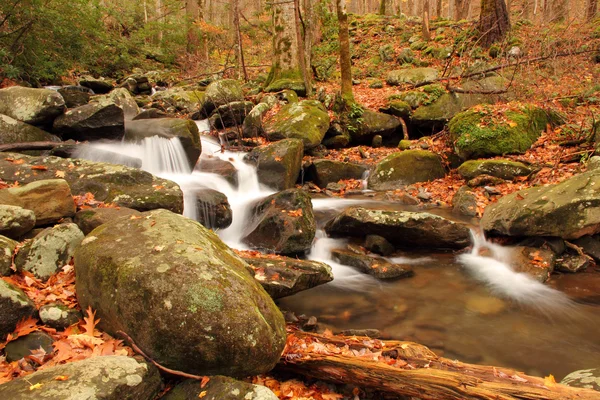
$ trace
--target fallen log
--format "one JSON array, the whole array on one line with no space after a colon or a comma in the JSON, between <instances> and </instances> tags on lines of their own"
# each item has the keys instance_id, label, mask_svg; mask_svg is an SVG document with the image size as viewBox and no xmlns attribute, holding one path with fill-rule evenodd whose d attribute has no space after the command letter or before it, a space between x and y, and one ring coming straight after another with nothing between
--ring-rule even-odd
<instances>
[{"instance_id":1,"label":"fallen log","mask_svg":"<svg viewBox=\"0 0 600 400\"><path fill-rule=\"evenodd\" d=\"M16 143L0 144L0 152L22 151L25 150L50 150L67 143L65 142L41 141L36 142L28 142Z\"/></svg>"},{"instance_id":2,"label":"fallen log","mask_svg":"<svg viewBox=\"0 0 600 400\"><path fill-rule=\"evenodd\" d=\"M526 375L511 369L477 365L464 363L439 357L425 346L413 342L385 341L363 337L338 337L299 332L289 332L288 341L280 362L281 367L303 375L331 382L371 388L397 396L413 396L420 399L447 400L483 399L488 400L513 400L517 399L540 400L591 400L600 398L600 393L592 390L570 387L556 383L552 377L541 378Z\"/></svg>"}]
</instances>

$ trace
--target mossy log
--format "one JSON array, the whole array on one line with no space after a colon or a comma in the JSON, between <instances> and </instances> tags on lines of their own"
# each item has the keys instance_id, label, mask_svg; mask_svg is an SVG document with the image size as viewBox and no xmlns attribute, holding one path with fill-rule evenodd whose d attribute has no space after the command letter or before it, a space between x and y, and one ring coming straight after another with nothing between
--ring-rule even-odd
<instances>
[{"instance_id":1,"label":"mossy log","mask_svg":"<svg viewBox=\"0 0 600 400\"><path fill-rule=\"evenodd\" d=\"M439 357L425 346L413 342L391 341L384 341L363 337L329 337L301 332L289 333L286 347L280 363L282 367L307 376L336 383L357 385L400 396L412 396L422 399L432 399L463 400L467 399L508 400L522 399L537 400L598 399L600 395L597 391L566 386L554 382L553 378L542 378L529 376L511 369L463 363Z\"/></svg>"}]
</instances>

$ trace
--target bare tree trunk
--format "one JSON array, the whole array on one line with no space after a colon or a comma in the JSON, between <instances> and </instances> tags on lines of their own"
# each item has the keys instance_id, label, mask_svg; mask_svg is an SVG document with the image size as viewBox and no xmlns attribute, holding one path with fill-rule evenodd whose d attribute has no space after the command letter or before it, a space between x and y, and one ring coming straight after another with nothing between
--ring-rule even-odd
<instances>
[{"instance_id":1,"label":"bare tree trunk","mask_svg":"<svg viewBox=\"0 0 600 400\"><path fill-rule=\"evenodd\" d=\"M549 5L548 9L549 17L547 20L549 22L559 22L563 21L568 18L568 11L567 0L553 0Z\"/></svg>"},{"instance_id":2,"label":"bare tree trunk","mask_svg":"<svg viewBox=\"0 0 600 400\"><path fill-rule=\"evenodd\" d=\"M194 23L198 15L199 9L197 0L186 0L185 6L186 18L186 23L187 41L186 50L189 55L197 51L198 43L198 37L197 32L194 26Z\"/></svg>"},{"instance_id":3,"label":"bare tree trunk","mask_svg":"<svg viewBox=\"0 0 600 400\"><path fill-rule=\"evenodd\" d=\"M587 21L591 21L596 17L598 10L598 0L587 0L586 15L586 17Z\"/></svg>"},{"instance_id":4,"label":"bare tree trunk","mask_svg":"<svg viewBox=\"0 0 600 400\"><path fill-rule=\"evenodd\" d=\"M455 3L455 20L462 20L467 18L468 16L470 5L470 0L456 0Z\"/></svg>"},{"instance_id":5,"label":"bare tree trunk","mask_svg":"<svg viewBox=\"0 0 600 400\"><path fill-rule=\"evenodd\" d=\"M481 10L479 24L479 30L481 37L481 45L484 47L488 47L493 43L503 39L510 29L510 23L507 9L504 0L481 0Z\"/></svg>"},{"instance_id":6,"label":"bare tree trunk","mask_svg":"<svg viewBox=\"0 0 600 400\"><path fill-rule=\"evenodd\" d=\"M452 19L455 18L454 9L454 4L455 4L454 0L448 0L448 19Z\"/></svg>"},{"instance_id":7,"label":"bare tree trunk","mask_svg":"<svg viewBox=\"0 0 600 400\"><path fill-rule=\"evenodd\" d=\"M236 48L236 55L238 67L238 79L241 79L243 76L244 81L248 81L248 77L245 65L243 51L243 46L240 28L239 15L239 0L232 0L233 23L235 36Z\"/></svg>"},{"instance_id":8,"label":"bare tree trunk","mask_svg":"<svg viewBox=\"0 0 600 400\"><path fill-rule=\"evenodd\" d=\"M163 45L162 44L163 38L163 29L162 24L164 21L163 13L162 8L162 0L156 0L155 5L155 11L159 21L160 25L157 36L157 38L159 46Z\"/></svg>"},{"instance_id":9,"label":"bare tree trunk","mask_svg":"<svg viewBox=\"0 0 600 400\"><path fill-rule=\"evenodd\" d=\"M309 96L312 94L312 85L311 81L305 53L306 48L303 34L306 30L302 22L300 4L300 0L294 0L295 22L295 28L298 45L297 48L298 55L297 53L300 69L300 70L306 91L306 95Z\"/></svg>"},{"instance_id":10,"label":"bare tree trunk","mask_svg":"<svg viewBox=\"0 0 600 400\"><path fill-rule=\"evenodd\" d=\"M382 15L386 15L387 8L387 4L386 4L388 0L381 0L380 3L379 10L379 14Z\"/></svg>"},{"instance_id":11,"label":"bare tree trunk","mask_svg":"<svg viewBox=\"0 0 600 400\"><path fill-rule=\"evenodd\" d=\"M336 8L338 19L339 29L340 59L341 81L341 90L342 98L347 105L354 102L352 83L352 78L351 65L348 17L347 14L345 0L336 0Z\"/></svg>"},{"instance_id":12,"label":"bare tree trunk","mask_svg":"<svg viewBox=\"0 0 600 400\"><path fill-rule=\"evenodd\" d=\"M423 39L428 42L431 38L431 36L429 28L429 0L424 0L423 11L422 31Z\"/></svg>"},{"instance_id":13,"label":"bare tree trunk","mask_svg":"<svg viewBox=\"0 0 600 400\"><path fill-rule=\"evenodd\" d=\"M442 16L442 4L443 4L442 0L437 0L436 3L436 16L437 18L441 18Z\"/></svg>"}]
</instances>

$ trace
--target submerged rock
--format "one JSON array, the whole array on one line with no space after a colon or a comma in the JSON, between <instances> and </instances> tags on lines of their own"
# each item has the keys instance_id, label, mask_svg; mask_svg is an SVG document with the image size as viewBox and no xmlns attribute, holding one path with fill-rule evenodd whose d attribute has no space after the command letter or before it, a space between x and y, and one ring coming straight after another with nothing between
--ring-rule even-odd
<instances>
[{"instance_id":1,"label":"submerged rock","mask_svg":"<svg viewBox=\"0 0 600 400\"><path fill-rule=\"evenodd\" d=\"M342 264L353 267L364 273L371 275L378 279L396 279L409 277L415 274L411 266L396 264L390 262L384 258L380 257L371 256L354 252L349 250L335 249L331 253L333 258Z\"/></svg>"},{"instance_id":2,"label":"submerged rock","mask_svg":"<svg viewBox=\"0 0 600 400\"><path fill-rule=\"evenodd\" d=\"M97 311L103 329L113 334L120 330L129 334L135 342L149 357L168 368L200 375L226 374L232 376L245 376L268 372L278 361L286 339L283 316L266 292L250 274L247 265L212 232L197 222L165 210L155 210L138 219L122 218L101 225L89 234L75 253L76 282L77 296L82 308L90 306Z\"/></svg>"},{"instance_id":3,"label":"submerged rock","mask_svg":"<svg viewBox=\"0 0 600 400\"><path fill-rule=\"evenodd\" d=\"M245 161L255 165L257 169L258 178L260 183L276 190L283 190L293 188L299 176L302 165L302 159L304 152L303 142L298 139L284 139L279 141L255 148L246 156Z\"/></svg>"},{"instance_id":4,"label":"submerged rock","mask_svg":"<svg viewBox=\"0 0 600 400\"><path fill-rule=\"evenodd\" d=\"M178 384L161 399L166 400L196 400L200 398L204 400L277 400L278 398L271 390L264 386L255 385L223 376L211 376L205 386L201 386L197 380L190 379Z\"/></svg>"},{"instance_id":5,"label":"submerged rock","mask_svg":"<svg viewBox=\"0 0 600 400\"><path fill-rule=\"evenodd\" d=\"M0 113L8 116L14 119L33 125L44 125L49 124L65 110L65 103L63 98L57 91L49 89L41 89L29 88L18 86L9 87L0 90Z\"/></svg>"},{"instance_id":6,"label":"submerged rock","mask_svg":"<svg viewBox=\"0 0 600 400\"><path fill-rule=\"evenodd\" d=\"M408 185L413 183L429 181L445 177L445 172L441 158L436 154L432 152L423 150L406 150L390 155L377 164L374 171L370 175L368 179L368 188L375 190L393 190L405 185Z\"/></svg>"}]
</instances>

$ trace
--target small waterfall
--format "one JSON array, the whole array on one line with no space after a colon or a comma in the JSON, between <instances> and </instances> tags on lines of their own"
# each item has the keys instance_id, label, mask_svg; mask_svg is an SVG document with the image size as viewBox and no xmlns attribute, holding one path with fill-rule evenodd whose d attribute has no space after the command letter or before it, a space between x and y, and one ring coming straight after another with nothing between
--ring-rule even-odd
<instances>
[{"instance_id":1,"label":"small waterfall","mask_svg":"<svg viewBox=\"0 0 600 400\"><path fill-rule=\"evenodd\" d=\"M483 235L471 230L474 245L471 253L458 255L457 259L476 279L484 283L497 295L513 300L518 303L536 308L542 311L566 311L574 307L574 303L563 293L543 284L526 274L514 271L510 265L512 258L512 248L504 247L486 241ZM489 255L481 255L482 251L488 251Z\"/></svg>"}]
</instances>

